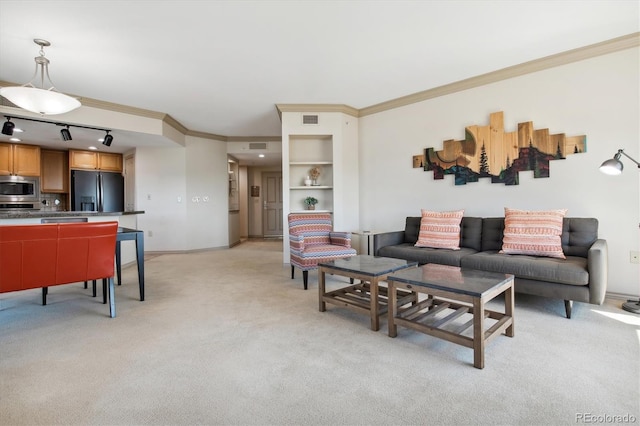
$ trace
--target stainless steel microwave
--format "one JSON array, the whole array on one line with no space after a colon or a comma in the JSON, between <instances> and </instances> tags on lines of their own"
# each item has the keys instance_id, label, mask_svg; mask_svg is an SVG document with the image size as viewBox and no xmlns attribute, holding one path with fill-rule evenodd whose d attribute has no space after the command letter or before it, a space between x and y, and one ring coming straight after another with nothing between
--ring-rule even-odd
<instances>
[{"instance_id":1,"label":"stainless steel microwave","mask_svg":"<svg viewBox=\"0 0 640 426\"><path fill-rule=\"evenodd\" d=\"M0 210L25 210L40 209L40 179L36 177L6 176L0 176Z\"/></svg>"}]
</instances>

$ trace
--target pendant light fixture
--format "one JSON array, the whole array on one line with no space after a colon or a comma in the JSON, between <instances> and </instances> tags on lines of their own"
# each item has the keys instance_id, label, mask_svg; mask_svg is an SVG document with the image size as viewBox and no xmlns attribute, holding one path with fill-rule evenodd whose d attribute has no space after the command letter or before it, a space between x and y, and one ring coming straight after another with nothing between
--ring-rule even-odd
<instances>
[{"instance_id":1,"label":"pendant light fixture","mask_svg":"<svg viewBox=\"0 0 640 426\"><path fill-rule=\"evenodd\" d=\"M0 95L4 97L17 106L28 111L44 115L51 115L62 114L74 110L82 105L77 99L59 92L54 86L49 76L48 66L50 62L45 56L44 47L51 46L50 42L40 39L34 39L34 43L40 46L39 56L35 57L36 66L34 75L29 82L21 86L13 86L0 88ZM46 82L50 87L45 89L45 76ZM39 88L33 83L39 84Z\"/></svg>"}]
</instances>

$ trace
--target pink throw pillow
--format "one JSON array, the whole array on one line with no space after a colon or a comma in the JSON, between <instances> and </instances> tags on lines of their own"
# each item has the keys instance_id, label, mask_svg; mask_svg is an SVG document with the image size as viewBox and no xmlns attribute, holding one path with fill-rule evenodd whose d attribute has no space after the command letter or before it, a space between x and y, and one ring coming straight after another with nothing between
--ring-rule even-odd
<instances>
[{"instance_id":1,"label":"pink throw pillow","mask_svg":"<svg viewBox=\"0 0 640 426\"><path fill-rule=\"evenodd\" d=\"M459 250L460 236L460 224L463 216L464 210L444 212L440 212L430 211L421 209L421 221L418 239L414 246L418 247L441 248L455 250Z\"/></svg>"},{"instance_id":2,"label":"pink throw pillow","mask_svg":"<svg viewBox=\"0 0 640 426\"><path fill-rule=\"evenodd\" d=\"M505 226L501 253L508 254L520 254L560 258L565 259L561 243L561 237L564 217L568 209L562 209L543 211L529 211L505 208Z\"/></svg>"}]
</instances>

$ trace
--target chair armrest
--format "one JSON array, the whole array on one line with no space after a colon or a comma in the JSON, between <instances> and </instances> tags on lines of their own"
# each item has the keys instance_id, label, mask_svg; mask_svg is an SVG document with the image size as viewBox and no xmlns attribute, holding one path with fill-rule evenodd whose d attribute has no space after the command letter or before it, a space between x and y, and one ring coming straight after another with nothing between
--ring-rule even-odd
<instances>
[{"instance_id":1,"label":"chair armrest","mask_svg":"<svg viewBox=\"0 0 640 426\"><path fill-rule=\"evenodd\" d=\"M404 231L392 231L374 235L373 250L374 255L377 255L379 249L386 246L402 244L404 241Z\"/></svg>"},{"instance_id":2,"label":"chair armrest","mask_svg":"<svg viewBox=\"0 0 640 426\"><path fill-rule=\"evenodd\" d=\"M606 240L602 239L597 239L588 251L588 269L589 273L590 303L599 305L603 303L605 297L608 280L608 246Z\"/></svg>"},{"instance_id":3,"label":"chair armrest","mask_svg":"<svg viewBox=\"0 0 640 426\"><path fill-rule=\"evenodd\" d=\"M347 248L351 248L351 232L338 232L334 231L329 233L329 237L332 245L336 245L343 246Z\"/></svg>"},{"instance_id":4,"label":"chair armrest","mask_svg":"<svg viewBox=\"0 0 640 426\"><path fill-rule=\"evenodd\" d=\"M304 234L291 234L289 235L290 245L290 251L295 251L301 254L304 250L305 241L304 240Z\"/></svg>"}]
</instances>

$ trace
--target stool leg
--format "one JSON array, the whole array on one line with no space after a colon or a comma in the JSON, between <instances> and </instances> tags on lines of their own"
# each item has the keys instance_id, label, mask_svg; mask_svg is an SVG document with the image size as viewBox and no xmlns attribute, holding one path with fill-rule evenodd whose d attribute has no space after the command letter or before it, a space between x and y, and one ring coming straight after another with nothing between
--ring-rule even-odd
<instances>
[{"instance_id":1,"label":"stool leg","mask_svg":"<svg viewBox=\"0 0 640 426\"><path fill-rule=\"evenodd\" d=\"M48 287L43 287L42 290L42 305L46 305L46 299L48 292Z\"/></svg>"},{"instance_id":2,"label":"stool leg","mask_svg":"<svg viewBox=\"0 0 640 426\"><path fill-rule=\"evenodd\" d=\"M96 284L96 280L93 280L92 283L93 297L96 297L97 295Z\"/></svg>"}]
</instances>

